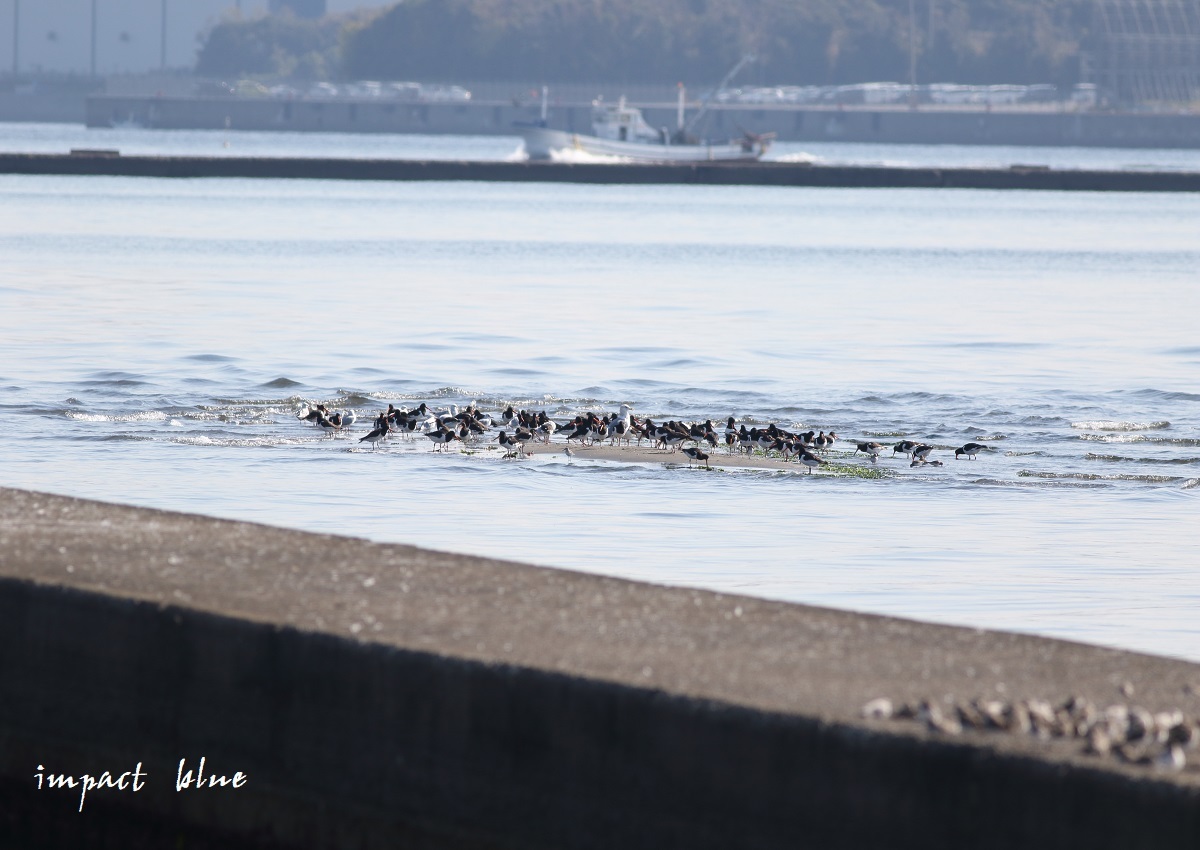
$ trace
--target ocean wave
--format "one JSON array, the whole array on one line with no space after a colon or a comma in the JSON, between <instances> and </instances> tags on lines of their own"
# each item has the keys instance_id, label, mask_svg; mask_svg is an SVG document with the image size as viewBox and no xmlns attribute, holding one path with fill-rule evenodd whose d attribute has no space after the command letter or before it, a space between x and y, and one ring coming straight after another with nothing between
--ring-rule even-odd
<instances>
[{"instance_id":1,"label":"ocean wave","mask_svg":"<svg viewBox=\"0 0 1200 850\"><path fill-rule=\"evenodd\" d=\"M232 407L246 407L261 408L265 406L271 406L283 409L293 409L310 404L309 400L299 396L293 396L285 398L244 398L218 397L211 399L216 404L196 404L196 409L208 411L216 411Z\"/></svg>"},{"instance_id":2,"label":"ocean wave","mask_svg":"<svg viewBox=\"0 0 1200 850\"><path fill-rule=\"evenodd\" d=\"M106 414L88 413L77 411L66 411L64 415L69 419L88 422L139 422L162 421L168 419L168 414L161 411L147 411L125 414Z\"/></svg>"},{"instance_id":3,"label":"ocean wave","mask_svg":"<svg viewBox=\"0 0 1200 850\"><path fill-rule=\"evenodd\" d=\"M620 385L641 389L660 389L672 386L670 383L653 379L637 378L631 379L624 379L618 382Z\"/></svg>"},{"instance_id":4,"label":"ocean wave","mask_svg":"<svg viewBox=\"0 0 1200 850\"><path fill-rule=\"evenodd\" d=\"M1060 488L1089 489L1106 488L1113 485L1101 481L1047 480L1018 481L984 478L974 480L969 483L976 485L1012 488Z\"/></svg>"},{"instance_id":5,"label":"ocean wave","mask_svg":"<svg viewBox=\"0 0 1200 850\"><path fill-rule=\"evenodd\" d=\"M227 437L204 435L186 435L171 437L166 441L182 445L253 448L301 445L311 443L333 442L323 436L307 438L282 438L277 436L248 438L244 437Z\"/></svg>"},{"instance_id":6,"label":"ocean wave","mask_svg":"<svg viewBox=\"0 0 1200 850\"><path fill-rule=\"evenodd\" d=\"M1148 438L1141 434L1131 433L1101 434L1092 434L1087 433L1078 435L1078 439L1084 441L1090 441L1108 443L1126 443L1145 442Z\"/></svg>"},{"instance_id":7,"label":"ocean wave","mask_svg":"<svg viewBox=\"0 0 1200 850\"><path fill-rule=\"evenodd\" d=\"M397 390L375 390L367 393L365 397L369 399L367 404L378 402L413 401L428 398L427 394L415 392L408 392Z\"/></svg>"},{"instance_id":8,"label":"ocean wave","mask_svg":"<svg viewBox=\"0 0 1200 850\"><path fill-rule=\"evenodd\" d=\"M1039 349L1049 348L1050 344L1046 343L1024 342L997 340L983 341L933 344L939 347L954 349Z\"/></svg>"},{"instance_id":9,"label":"ocean wave","mask_svg":"<svg viewBox=\"0 0 1200 850\"><path fill-rule=\"evenodd\" d=\"M238 361L240 358L230 356L214 354L199 354L182 357L182 359L198 362L226 363Z\"/></svg>"},{"instance_id":10,"label":"ocean wave","mask_svg":"<svg viewBox=\"0 0 1200 850\"><path fill-rule=\"evenodd\" d=\"M94 372L88 379L80 382L84 386L139 386L147 383L147 376L117 371Z\"/></svg>"},{"instance_id":11,"label":"ocean wave","mask_svg":"<svg viewBox=\"0 0 1200 850\"><path fill-rule=\"evenodd\" d=\"M1092 431L1129 431L1158 430L1169 428L1171 423L1167 421L1142 422L1110 420L1088 420L1077 422L1072 422L1071 427L1076 429Z\"/></svg>"},{"instance_id":12,"label":"ocean wave","mask_svg":"<svg viewBox=\"0 0 1200 850\"><path fill-rule=\"evenodd\" d=\"M457 347L448 343L406 341L402 343L393 344L393 347L403 350L428 351L436 351L451 350Z\"/></svg>"},{"instance_id":13,"label":"ocean wave","mask_svg":"<svg viewBox=\"0 0 1200 850\"><path fill-rule=\"evenodd\" d=\"M1134 433L1119 433L1117 434L1078 434L1078 440L1113 444L1144 443L1159 446L1200 447L1200 438L1179 438L1155 437Z\"/></svg>"},{"instance_id":14,"label":"ocean wave","mask_svg":"<svg viewBox=\"0 0 1200 850\"><path fill-rule=\"evenodd\" d=\"M1153 464L1193 464L1200 463L1200 457L1160 458L1152 458L1134 457L1093 453L1084 454L1086 459L1110 462L1127 462Z\"/></svg>"},{"instance_id":15,"label":"ocean wave","mask_svg":"<svg viewBox=\"0 0 1200 850\"><path fill-rule=\"evenodd\" d=\"M931 401L944 402L960 402L966 400L961 397L948 394L934 393L922 391L912 391L895 394L895 398L906 402L911 401L916 401L927 402Z\"/></svg>"},{"instance_id":16,"label":"ocean wave","mask_svg":"<svg viewBox=\"0 0 1200 850\"><path fill-rule=\"evenodd\" d=\"M1148 397L1161 400L1180 401L1200 401L1200 394L1191 393L1179 391L1167 391L1152 389L1138 390L1131 394L1141 397ZM1185 353L1200 354L1200 348L1195 348L1191 349L1181 349L1174 352L1166 352L1169 353Z\"/></svg>"},{"instance_id":17,"label":"ocean wave","mask_svg":"<svg viewBox=\"0 0 1200 850\"><path fill-rule=\"evenodd\" d=\"M280 377L263 383L258 386L266 388L282 388L284 389L292 387L301 386L301 382L296 381L286 377Z\"/></svg>"},{"instance_id":18,"label":"ocean wave","mask_svg":"<svg viewBox=\"0 0 1200 850\"><path fill-rule=\"evenodd\" d=\"M500 367L488 370L490 374L511 378L533 378L546 374L542 370L519 367Z\"/></svg>"},{"instance_id":19,"label":"ocean wave","mask_svg":"<svg viewBox=\"0 0 1200 850\"><path fill-rule=\"evenodd\" d=\"M1154 483L1171 483L1184 481L1183 476L1123 474L1068 473L1021 470L1017 476L1051 480L1111 481L1124 481Z\"/></svg>"}]
</instances>

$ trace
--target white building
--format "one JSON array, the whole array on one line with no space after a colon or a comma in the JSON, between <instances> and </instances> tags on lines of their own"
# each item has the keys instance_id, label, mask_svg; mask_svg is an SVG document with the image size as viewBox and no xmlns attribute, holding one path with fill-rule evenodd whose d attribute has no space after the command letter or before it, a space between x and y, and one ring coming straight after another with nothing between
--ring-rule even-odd
<instances>
[{"instance_id":1,"label":"white building","mask_svg":"<svg viewBox=\"0 0 1200 850\"><path fill-rule=\"evenodd\" d=\"M15 50L18 72L89 73L92 69L92 13L96 10L94 71L101 75L158 71L164 66L169 69L193 68L203 35L225 16L253 17L266 14L271 0L0 0L0 75L12 74ZM396 0L325 0L328 13L335 14L362 7L379 8L395 5ZM165 43L163 21L164 8L166 12Z\"/></svg>"}]
</instances>

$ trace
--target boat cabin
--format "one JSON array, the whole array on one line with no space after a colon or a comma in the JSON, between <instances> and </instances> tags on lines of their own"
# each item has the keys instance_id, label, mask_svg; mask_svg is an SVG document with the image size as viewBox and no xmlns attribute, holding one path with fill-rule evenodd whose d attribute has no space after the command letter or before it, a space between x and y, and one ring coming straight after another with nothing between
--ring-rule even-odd
<instances>
[{"instance_id":1,"label":"boat cabin","mask_svg":"<svg viewBox=\"0 0 1200 850\"><path fill-rule=\"evenodd\" d=\"M660 144L664 143L664 132L650 127L644 119L640 110L627 105L625 98L621 97L617 103L607 103L600 99L593 101L592 118L594 135L602 139L614 141Z\"/></svg>"}]
</instances>

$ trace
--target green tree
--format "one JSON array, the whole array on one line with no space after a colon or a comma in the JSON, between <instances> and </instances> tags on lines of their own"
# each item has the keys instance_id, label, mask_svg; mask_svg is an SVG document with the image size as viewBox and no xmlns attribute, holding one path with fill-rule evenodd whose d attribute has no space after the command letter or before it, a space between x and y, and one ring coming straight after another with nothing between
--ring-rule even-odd
<instances>
[{"instance_id":1,"label":"green tree","mask_svg":"<svg viewBox=\"0 0 1200 850\"><path fill-rule=\"evenodd\" d=\"M284 16L226 22L213 29L200 54L198 72L211 75L319 75L322 71L348 79L489 80L572 82L710 83L748 51L760 57L743 80L765 84L829 84L908 79L911 22L917 47L919 80L973 83L1075 82L1093 8L1093 0L915 0L916 21L910 21L908 0L624 0L404 0L381 13L301 21Z\"/></svg>"}]
</instances>

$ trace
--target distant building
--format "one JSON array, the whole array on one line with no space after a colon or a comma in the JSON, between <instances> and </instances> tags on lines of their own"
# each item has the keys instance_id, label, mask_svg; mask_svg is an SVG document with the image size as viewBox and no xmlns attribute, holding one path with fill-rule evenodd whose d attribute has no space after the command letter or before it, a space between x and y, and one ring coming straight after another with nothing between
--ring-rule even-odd
<instances>
[{"instance_id":1,"label":"distant building","mask_svg":"<svg viewBox=\"0 0 1200 850\"><path fill-rule=\"evenodd\" d=\"M164 64L169 70L194 68L197 53L208 30L226 17L254 17L266 14L276 6L288 5L297 16L307 16L318 7L317 15L342 13L358 8L381 8L395 5L396 0L95 0L95 55L92 51L92 0L0 0L0 77L10 74L14 66L14 43L17 49L16 63L20 74L45 72L88 74L94 64L97 75L138 74L160 70ZM14 40L13 25L19 18L19 30ZM163 27L163 9L167 23Z\"/></svg>"},{"instance_id":2,"label":"distant building","mask_svg":"<svg viewBox=\"0 0 1200 850\"><path fill-rule=\"evenodd\" d=\"M1084 80L1097 84L1111 100L1124 104L1190 104L1200 99L1200 2L1196 0L1095 0L1093 25L1095 51L1084 57Z\"/></svg>"}]
</instances>

